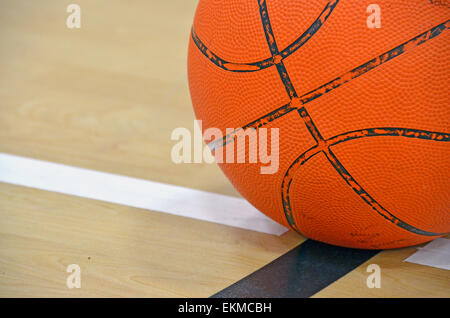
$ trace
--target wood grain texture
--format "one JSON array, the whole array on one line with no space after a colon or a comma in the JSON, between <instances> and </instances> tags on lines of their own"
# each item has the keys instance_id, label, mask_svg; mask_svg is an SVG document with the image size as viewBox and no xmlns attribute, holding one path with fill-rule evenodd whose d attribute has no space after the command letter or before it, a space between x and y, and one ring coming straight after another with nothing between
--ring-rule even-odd
<instances>
[{"instance_id":1,"label":"wood grain texture","mask_svg":"<svg viewBox=\"0 0 450 318\"><path fill-rule=\"evenodd\" d=\"M430 267L406 262L403 261L418 250L417 248L426 244L413 247L383 251L350 273L313 296L318 298L327 297L348 297L352 298L371 297L383 298L410 297L450 297L450 271ZM367 267L371 264L376 264L380 266L381 272L381 284L380 288L367 288L367 277L373 273L367 271Z\"/></svg>"},{"instance_id":2,"label":"wood grain texture","mask_svg":"<svg viewBox=\"0 0 450 318\"><path fill-rule=\"evenodd\" d=\"M225 226L221 225L82 198L0 183L0 297L208 297L263 266L300 243L302 239L291 231L279 237ZM78 264L81 268L81 289L70 289L65 285L68 274L65 269L71 264Z\"/></svg>"}]
</instances>

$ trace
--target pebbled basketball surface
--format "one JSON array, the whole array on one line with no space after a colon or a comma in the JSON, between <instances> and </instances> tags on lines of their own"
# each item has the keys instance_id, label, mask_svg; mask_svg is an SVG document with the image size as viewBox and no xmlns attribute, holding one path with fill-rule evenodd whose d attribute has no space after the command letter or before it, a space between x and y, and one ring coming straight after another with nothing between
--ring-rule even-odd
<instances>
[{"instance_id":1,"label":"pebbled basketball surface","mask_svg":"<svg viewBox=\"0 0 450 318\"><path fill-rule=\"evenodd\" d=\"M344 1L232 0L224 1L200 0L197 10L190 40L188 67L190 91L197 118L203 121L203 128L216 127L225 132L225 128L279 128L279 171L271 175L262 175L258 164L220 164L221 168L241 194L256 207L277 221L313 239L341 246L374 249L394 248L422 243L447 234L450 230L450 112L448 92L450 68L449 7L433 1L378 1L381 11L381 29L367 28L367 8L372 1ZM211 141L212 149L234 145L232 133L223 139Z\"/></svg>"}]
</instances>

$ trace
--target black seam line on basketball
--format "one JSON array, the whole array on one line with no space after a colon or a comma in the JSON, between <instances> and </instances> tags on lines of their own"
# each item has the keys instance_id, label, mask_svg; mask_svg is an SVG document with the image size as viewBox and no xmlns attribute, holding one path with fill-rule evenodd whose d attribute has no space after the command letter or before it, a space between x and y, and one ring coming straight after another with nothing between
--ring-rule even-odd
<instances>
[{"instance_id":1,"label":"black seam line on basketball","mask_svg":"<svg viewBox=\"0 0 450 318\"><path fill-rule=\"evenodd\" d=\"M326 6L319 16L309 28L295 41L281 52L280 54L282 57L284 59L296 51L301 47L318 32L325 22L330 16L333 11L336 7L340 0L334 0L328 2Z\"/></svg>"},{"instance_id":2,"label":"black seam line on basketball","mask_svg":"<svg viewBox=\"0 0 450 318\"><path fill-rule=\"evenodd\" d=\"M345 168L337 158L331 150L332 149L327 148L324 152L328 160L345 181L363 201L365 201L370 207L387 220L399 227L412 233L424 236L440 236L448 234L446 233L438 233L426 231L417 228L403 221L388 211L371 196L367 193L364 189L352 176Z\"/></svg>"},{"instance_id":3,"label":"black seam line on basketball","mask_svg":"<svg viewBox=\"0 0 450 318\"><path fill-rule=\"evenodd\" d=\"M283 61L281 59L277 60L277 56L280 54L278 48L274 34L271 25L265 0L259 0L260 14L266 39L268 45L276 66L278 73L283 84L290 99L298 98L297 94L289 76Z\"/></svg>"},{"instance_id":4,"label":"black seam line on basketball","mask_svg":"<svg viewBox=\"0 0 450 318\"><path fill-rule=\"evenodd\" d=\"M290 99L291 100L294 98L298 98L297 94L288 74L286 68L284 64L284 62L276 63L276 67L281 80Z\"/></svg>"},{"instance_id":5,"label":"black seam line on basketball","mask_svg":"<svg viewBox=\"0 0 450 318\"><path fill-rule=\"evenodd\" d=\"M290 166L287 170L283 179L282 186L282 204L286 218L291 228L301 234L295 222L292 212L289 193L294 174L310 159L319 153L326 153L329 148L338 144L351 140L370 137L378 137L382 136L389 137L399 137L428 140L440 142L450 142L450 134L446 133L395 127L378 127L376 128L356 130L341 134L335 136L326 140L324 145L315 145L300 155ZM432 236L441 236L449 233L434 233L421 230L414 227L398 219L386 210L378 211L373 205L369 204L376 212L394 224L404 229L419 235ZM341 172L333 166L339 173ZM350 186L355 190L354 186ZM379 213L384 211L386 213ZM344 180L348 183L344 177Z\"/></svg>"},{"instance_id":6,"label":"black seam line on basketball","mask_svg":"<svg viewBox=\"0 0 450 318\"><path fill-rule=\"evenodd\" d=\"M273 33L265 0L259 0L260 9L260 13L263 26L266 36L267 42L270 48L271 53L275 56L275 55L279 54L277 46L275 37ZM298 100L298 96L293 85L283 61L277 63L277 70L292 103L294 98ZM305 124L315 140L319 143L323 142L323 138L320 133L306 109L303 107L298 111Z\"/></svg>"},{"instance_id":7,"label":"black seam line on basketball","mask_svg":"<svg viewBox=\"0 0 450 318\"><path fill-rule=\"evenodd\" d=\"M191 36L193 40L200 52L214 64L220 68L227 71L240 73L247 72L253 72L261 70L269 67L274 65L271 57L265 60L252 63L235 63L227 61L221 58L207 48L207 46L200 40L195 31L193 27L191 31Z\"/></svg>"},{"instance_id":8,"label":"black seam line on basketball","mask_svg":"<svg viewBox=\"0 0 450 318\"><path fill-rule=\"evenodd\" d=\"M298 99L298 96L288 74L283 61L276 63L278 73L282 82L291 101L287 104L243 127L237 129L231 133L228 134L221 139L208 144L208 145L213 152L219 145L222 147L234 140L235 137L240 131L251 128L255 129L264 125L269 121L269 122L274 120L297 108L291 105L293 98ZM259 0L260 14L267 42L270 50L273 56L279 54L278 48L276 42L269 19L265 0ZM303 109L303 113L308 120L304 120L310 131L316 131L312 136L322 138L311 118L305 109Z\"/></svg>"},{"instance_id":9,"label":"black seam line on basketball","mask_svg":"<svg viewBox=\"0 0 450 318\"><path fill-rule=\"evenodd\" d=\"M275 39L269 18L268 13L266 2L265 0L258 0L260 14L264 32L266 39L266 41L269 47L272 57L279 54L279 52Z\"/></svg>"},{"instance_id":10,"label":"black seam line on basketball","mask_svg":"<svg viewBox=\"0 0 450 318\"><path fill-rule=\"evenodd\" d=\"M296 108L291 107L290 103L277 109L254 121L240 128L238 128L232 132L228 134L222 138L212 142L211 141L208 145L212 151L216 149L224 146L233 141L235 137L240 131L248 129L256 129L265 125L269 122L281 117L290 112L296 109Z\"/></svg>"},{"instance_id":11,"label":"black seam line on basketball","mask_svg":"<svg viewBox=\"0 0 450 318\"><path fill-rule=\"evenodd\" d=\"M338 78L316 89L316 93L311 95L314 91L306 94L307 98L302 98L301 102L304 104L336 88L349 81L366 73L370 70L402 54L412 47L415 47L438 35L448 28L445 23L424 33L380 56L360 66ZM400 227L417 234L434 236L439 234L420 230L400 220L386 210L373 199L356 181L341 164L328 147L322 150L332 165L354 191L379 214ZM269 48L275 62L279 52L270 22L265 0L259 0L260 13L264 31ZM292 103L293 98L298 98L288 74L283 62L283 60L276 62L278 72ZM320 147L324 141L305 108L302 108L299 113L305 123Z\"/></svg>"},{"instance_id":12,"label":"black seam line on basketball","mask_svg":"<svg viewBox=\"0 0 450 318\"><path fill-rule=\"evenodd\" d=\"M312 119L306 109L306 108L303 107L297 110L299 114L303 120L307 128L313 137L316 142L316 143L320 144L324 142L324 139L321 134L317 127L313 122Z\"/></svg>"},{"instance_id":13,"label":"black seam line on basketball","mask_svg":"<svg viewBox=\"0 0 450 318\"><path fill-rule=\"evenodd\" d=\"M322 150L334 168L354 191L358 195L379 214L399 227L416 234L430 236L440 235L438 234L421 230L410 225L396 217L385 209L362 188L344 167L333 153L329 147ZM369 61L367 65L362 65L362 68L357 68L355 73L351 74L350 78L338 78L338 81L344 80L336 85L330 86L326 84L318 89L320 90L325 89L325 93L341 85L346 82L367 72L371 69L384 63L406 51L406 45L401 45L394 51L385 58L382 56L377 59ZM259 0L260 13L267 42L274 59L279 53L275 38L270 21L265 0ZM283 61L276 63L278 72L292 103L293 99L298 97L283 62ZM319 146L323 145L324 141L312 119L308 114L305 108L302 108L299 114L312 134ZM433 37L433 32L425 32L423 37L418 36L413 44L418 45Z\"/></svg>"},{"instance_id":14,"label":"black seam line on basketball","mask_svg":"<svg viewBox=\"0 0 450 318\"><path fill-rule=\"evenodd\" d=\"M249 63L236 63L224 60L210 50L208 48L200 39L192 27L191 36L198 49L214 64L224 70L232 72L253 72L265 69L274 65L275 64L272 56L266 59L260 61ZM279 54L281 60L286 58L296 51L312 38L314 34L318 31L331 14L340 0L333 0L328 2L326 6L319 16L307 30L298 38L282 51Z\"/></svg>"},{"instance_id":15,"label":"black seam line on basketball","mask_svg":"<svg viewBox=\"0 0 450 318\"><path fill-rule=\"evenodd\" d=\"M423 33L396 47L365 63L321 86L308 93L304 94L301 98L303 103L307 103L329 92L354 79L383 64L399 56L428 41L429 40L434 38L450 27L450 20L445 21L447 22L442 23Z\"/></svg>"},{"instance_id":16,"label":"black seam line on basketball","mask_svg":"<svg viewBox=\"0 0 450 318\"><path fill-rule=\"evenodd\" d=\"M433 38L441 34L449 28L449 20L421 34L393 49L365 63L321 86L299 97L300 104L306 104L354 79L362 75L392 59L405 53ZM282 116L287 114L297 108L289 104L281 107L272 112L257 119L251 123L244 126L238 129L255 128L250 124L258 122L262 123L258 128L263 126ZM224 146L225 144L220 142L228 140L227 135L222 139L211 143L212 149ZM281 116L272 117L271 114L282 110Z\"/></svg>"}]
</instances>

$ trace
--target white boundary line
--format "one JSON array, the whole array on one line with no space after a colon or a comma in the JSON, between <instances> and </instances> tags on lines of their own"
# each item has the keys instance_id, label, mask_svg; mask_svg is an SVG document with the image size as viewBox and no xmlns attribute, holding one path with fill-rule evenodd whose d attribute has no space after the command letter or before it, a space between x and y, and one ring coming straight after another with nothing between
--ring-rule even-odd
<instances>
[{"instance_id":1,"label":"white boundary line","mask_svg":"<svg viewBox=\"0 0 450 318\"><path fill-rule=\"evenodd\" d=\"M2 182L66 194L98 200L155 211L167 213L226 225L271 234L280 235L288 230L260 212L244 199L171 185L91 170L7 154L0 152L0 182Z\"/></svg>"}]
</instances>

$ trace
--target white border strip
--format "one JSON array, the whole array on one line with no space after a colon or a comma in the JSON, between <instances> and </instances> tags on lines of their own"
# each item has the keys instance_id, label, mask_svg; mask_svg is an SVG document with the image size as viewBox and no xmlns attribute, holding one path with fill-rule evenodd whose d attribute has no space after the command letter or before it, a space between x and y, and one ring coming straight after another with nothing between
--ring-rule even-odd
<instances>
[{"instance_id":1,"label":"white border strip","mask_svg":"<svg viewBox=\"0 0 450 318\"><path fill-rule=\"evenodd\" d=\"M417 252L413 254L403 261L408 262L438 268L448 270L450 270L450 240L445 238L439 238L432 241L423 247L419 247Z\"/></svg>"},{"instance_id":2,"label":"white border strip","mask_svg":"<svg viewBox=\"0 0 450 318\"><path fill-rule=\"evenodd\" d=\"M260 212L244 199L150 181L64 165L2 153L0 153L0 182L13 184L82 197L182 216L260 232L277 235L283 234L287 229L269 218Z\"/></svg>"}]
</instances>

